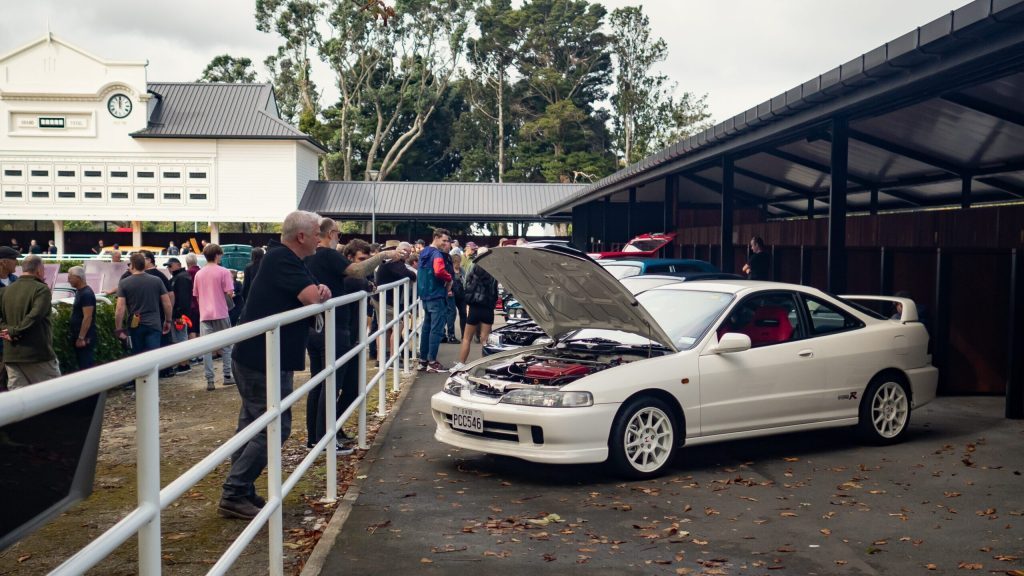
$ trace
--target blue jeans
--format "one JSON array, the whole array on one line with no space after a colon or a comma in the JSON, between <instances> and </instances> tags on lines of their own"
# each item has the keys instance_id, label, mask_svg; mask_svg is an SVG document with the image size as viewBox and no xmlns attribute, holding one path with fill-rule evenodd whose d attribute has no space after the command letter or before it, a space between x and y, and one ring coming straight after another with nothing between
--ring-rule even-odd
<instances>
[{"instance_id":1,"label":"blue jeans","mask_svg":"<svg viewBox=\"0 0 1024 576\"><path fill-rule=\"evenodd\" d=\"M421 334L419 357L420 361L436 361L438 352L442 338L448 310L445 297L423 301L424 312L423 324L426 334Z\"/></svg>"},{"instance_id":2,"label":"blue jeans","mask_svg":"<svg viewBox=\"0 0 1024 576\"><path fill-rule=\"evenodd\" d=\"M162 335L161 331L148 326L141 325L136 328L129 328L128 333L131 340L132 352L133 355L160 348Z\"/></svg>"},{"instance_id":3,"label":"blue jeans","mask_svg":"<svg viewBox=\"0 0 1024 576\"><path fill-rule=\"evenodd\" d=\"M456 306L454 297L445 297L446 305L445 329L444 333L447 338L455 338L456 336L455 328L456 310Z\"/></svg>"}]
</instances>

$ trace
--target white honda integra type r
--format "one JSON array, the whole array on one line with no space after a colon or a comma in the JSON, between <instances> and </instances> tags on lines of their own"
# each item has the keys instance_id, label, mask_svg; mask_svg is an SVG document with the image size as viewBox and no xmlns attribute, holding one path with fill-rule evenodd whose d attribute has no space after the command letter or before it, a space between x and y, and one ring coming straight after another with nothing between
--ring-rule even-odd
<instances>
[{"instance_id":1,"label":"white honda integra type r","mask_svg":"<svg viewBox=\"0 0 1024 576\"><path fill-rule=\"evenodd\" d=\"M514 294L552 341L485 357L452 374L431 402L438 441L462 448L547 463L610 463L623 477L648 478L665 472L680 446L831 427L854 426L867 441L881 445L901 440L908 429L911 411L935 398L938 373L928 352L928 335L910 299L873 296L832 297L816 289L792 284L740 280L671 282L634 294L587 256L564 246L498 247L475 262ZM886 301L898 310L896 318L883 317L854 301Z\"/></svg>"}]
</instances>

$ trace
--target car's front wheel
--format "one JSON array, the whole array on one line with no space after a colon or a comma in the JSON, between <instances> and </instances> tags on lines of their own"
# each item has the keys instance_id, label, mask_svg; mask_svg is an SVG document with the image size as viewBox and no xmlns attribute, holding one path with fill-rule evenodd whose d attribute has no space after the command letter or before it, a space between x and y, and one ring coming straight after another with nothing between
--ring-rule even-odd
<instances>
[{"instance_id":1,"label":"car's front wheel","mask_svg":"<svg viewBox=\"0 0 1024 576\"><path fill-rule=\"evenodd\" d=\"M909 427L910 413L910 402L906 387L903 383L891 377L877 377L869 385L860 407L859 422L858 426L861 436L870 443L883 445L899 442L905 435Z\"/></svg>"},{"instance_id":2,"label":"car's front wheel","mask_svg":"<svg viewBox=\"0 0 1024 576\"><path fill-rule=\"evenodd\" d=\"M660 475L673 460L677 445L677 425L672 411L665 402L653 397L638 397L629 402L621 411L613 424L609 445L610 451L609 460L619 474L631 479L645 479Z\"/></svg>"}]
</instances>

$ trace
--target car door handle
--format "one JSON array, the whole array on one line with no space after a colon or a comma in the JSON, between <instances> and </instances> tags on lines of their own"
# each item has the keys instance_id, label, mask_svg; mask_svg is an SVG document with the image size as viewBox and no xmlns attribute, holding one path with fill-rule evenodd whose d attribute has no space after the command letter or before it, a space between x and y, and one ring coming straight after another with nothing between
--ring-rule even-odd
<instances>
[{"instance_id":1,"label":"car door handle","mask_svg":"<svg viewBox=\"0 0 1024 576\"><path fill-rule=\"evenodd\" d=\"M806 350L801 350L798 354L798 356L806 358L810 358L814 356L813 350L809 349L804 349Z\"/></svg>"}]
</instances>

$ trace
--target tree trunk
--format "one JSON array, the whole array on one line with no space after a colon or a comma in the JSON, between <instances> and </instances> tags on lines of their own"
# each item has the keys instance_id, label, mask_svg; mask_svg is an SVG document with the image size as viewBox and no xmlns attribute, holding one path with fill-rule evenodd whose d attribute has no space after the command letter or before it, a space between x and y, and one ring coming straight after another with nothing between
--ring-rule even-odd
<instances>
[{"instance_id":1,"label":"tree trunk","mask_svg":"<svg viewBox=\"0 0 1024 576\"><path fill-rule=\"evenodd\" d=\"M503 184L504 163L505 165L504 152L504 101L503 97L504 91L504 79L505 69L499 71L497 92L498 98L498 182Z\"/></svg>"}]
</instances>

